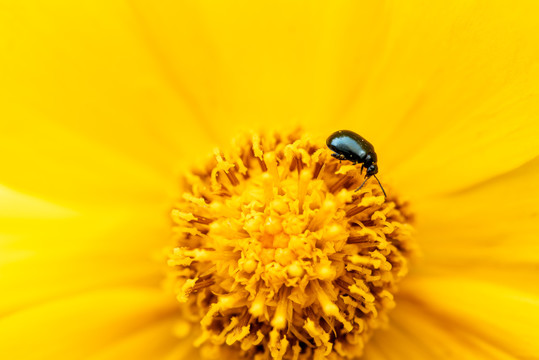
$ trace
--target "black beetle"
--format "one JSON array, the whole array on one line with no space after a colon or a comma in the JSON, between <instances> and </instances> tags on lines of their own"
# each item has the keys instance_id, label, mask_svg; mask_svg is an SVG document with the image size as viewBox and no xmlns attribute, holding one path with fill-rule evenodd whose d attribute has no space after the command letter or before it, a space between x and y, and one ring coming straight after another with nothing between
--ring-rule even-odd
<instances>
[{"instance_id":1,"label":"black beetle","mask_svg":"<svg viewBox=\"0 0 539 360\"><path fill-rule=\"evenodd\" d=\"M349 130L339 130L330 135L326 141L327 147L333 151L332 156L339 160L347 160L352 162L355 164L362 164L360 172L362 172L365 167L366 169L366 177L364 181L355 191L357 191L362 188L365 183L371 176L375 177L379 184L385 197L387 196L379 180L375 174L378 173L377 158L373 145L358 134Z\"/></svg>"}]
</instances>

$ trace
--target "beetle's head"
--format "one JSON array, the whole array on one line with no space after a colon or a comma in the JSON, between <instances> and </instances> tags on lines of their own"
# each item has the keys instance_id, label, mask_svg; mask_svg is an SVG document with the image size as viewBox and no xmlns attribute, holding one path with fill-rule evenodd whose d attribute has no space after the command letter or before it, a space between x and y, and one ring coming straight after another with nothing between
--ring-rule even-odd
<instances>
[{"instance_id":1,"label":"beetle's head","mask_svg":"<svg viewBox=\"0 0 539 360\"><path fill-rule=\"evenodd\" d=\"M367 168L367 170L366 175L370 177L371 176L375 175L378 171L378 168L376 163L371 163Z\"/></svg>"}]
</instances>

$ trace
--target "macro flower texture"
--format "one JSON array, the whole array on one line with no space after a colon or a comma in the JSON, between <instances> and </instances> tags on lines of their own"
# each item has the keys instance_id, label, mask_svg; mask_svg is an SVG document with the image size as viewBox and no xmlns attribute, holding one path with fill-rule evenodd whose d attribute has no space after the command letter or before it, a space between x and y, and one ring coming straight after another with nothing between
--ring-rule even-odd
<instances>
[{"instance_id":1,"label":"macro flower texture","mask_svg":"<svg viewBox=\"0 0 539 360\"><path fill-rule=\"evenodd\" d=\"M0 359L243 359L260 360L539 359L539 38L537 1L223 1L5 1L0 4L1 89L0 124ZM341 145L330 151L325 140L338 130L350 130L365 139L354 162Z\"/></svg>"}]
</instances>

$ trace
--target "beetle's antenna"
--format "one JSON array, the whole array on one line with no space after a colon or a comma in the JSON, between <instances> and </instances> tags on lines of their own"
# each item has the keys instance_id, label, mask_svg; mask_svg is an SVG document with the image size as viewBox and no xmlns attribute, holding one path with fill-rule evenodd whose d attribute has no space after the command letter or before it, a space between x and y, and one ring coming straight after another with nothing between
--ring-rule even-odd
<instances>
[{"instance_id":1,"label":"beetle's antenna","mask_svg":"<svg viewBox=\"0 0 539 360\"><path fill-rule=\"evenodd\" d=\"M370 177L366 177L364 181L355 191L356 192L360 190L369 178Z\"/></svg>"},{"instance_id":2,"label":"beetle's antenna","mask_svg":"<svg viewBox=\"0 0 539 360\"><path fill-rule=\"evenodd\" d=\"M387 195L382 185L379 180L376 176L377 175L373 175L376 179L377 180L384 195L387 199ZM359 191L370 177L371 176L367 177L366 177L364 181L355 191L355 192Z\"/></svg>"},{"instance_id":3,"label":"beetle's antenna","mask_svg":"<svg viewBox=\"0 0 539 360\"><path fill-rule=\"evenodd\" d=\"M383 187L379 180L376 176L377 175L372 175L375 177L379 184L382 190L385 197L387 198L387 196Z\"/></svg>"}]
</instances>

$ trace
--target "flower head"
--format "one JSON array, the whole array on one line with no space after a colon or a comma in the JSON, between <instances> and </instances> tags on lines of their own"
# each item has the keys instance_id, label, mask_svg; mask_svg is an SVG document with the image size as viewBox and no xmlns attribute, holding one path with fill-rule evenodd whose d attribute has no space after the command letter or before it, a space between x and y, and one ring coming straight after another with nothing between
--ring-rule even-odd
<instances>
[{"instance_id":1,"label":"flower head","mask_svg":"<svg viewBox=\"0 0 539 360\"><path fill-rule=\"evenodd\" d=\"M297 349L337 358L346 345L359 354L362 339L365 359L532 359L539 355L538 223L539 184L539 67L538 1L529 0L503 1L233 1L6 1L0 7L0 39L2 79L0 120L0 357L12 359L197 359L201 355L234 358L237 354L267 356L292 356ZM339 163L323 152L324 141L268 131L295 123L322 139L338 129L350 129L366 137L377 148L379 171L389 199L372 179L355 194L360 178L358 167ZM414 215L414 237L423 255L399 284L398 263L404 270L411 248L391 250L387 223L409 223L409 203ZM258 141L243 139L231 151L219 150L210 162L201 159L217 145L223 150L234 136L247 130L259 131L261 155L245 150ZM170 209L174 202L175 233L167 270L175 297L163 290L162 251L169 243ZM260 280L270 275L285 282L257 308L248 284L264 285L267 292L280 284ZM285 220L309 215L310 237L294 237ZM298 239L306 242L314 256L303 261L280 246ZM247 296L236 308L222 299L243 292ZM363 201L373 201L364 213L343 210ZM283 148L294 145L299 154L293 164ZM304 281L306 285L296 298L280 291L292 291ZM259 242L259 248L245 245L247 233ZM262 339L241 332L258 326ZM222 267L210 269L204 252ZM391 302L384 290L395 296L395 308L387 314ZM178 178L185 176L185 185L178 195ZM329 208L337 210L329 217L317 216ZM369 273L386 277L380 282L365 275ZM365 230L361 242L351 234ZM283 298L287 313L278 317ZM352 272L346 263L366 270ZM373 332L388 316L387 326ZM317 163L324 165L314 180ZM191 173L192 164L205 164ZM199 242L184 243L187 235ZM353 264L370 259L372 264Z\"/></svg>"},{"instance_id":2,"label":"flower head","mask_svg":"<svg viewBox=\"0 0 539 360\"><path fill-rule=\"evenodd\" d=\"M369 186L358 192L353 191L363 181L357 166L340 164L322 144L298 132L287 135L253 135L240 138L228 154L216 149L214 159L205 167L185 176L185 192L172 213L176 243L169 259L178 300L186 305L185 311L199 323L202 331L195 345L231 346L241 358L304 359L333 357L355 358L362 352L365 342L374 330L386 321L387 310L394 306L394 295L399 281L408 271L408 261L413 245L411 238L410 215L405 205L395 195L386 200L376 186Z\"/></svg>"}]
</instances>

